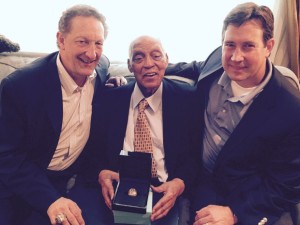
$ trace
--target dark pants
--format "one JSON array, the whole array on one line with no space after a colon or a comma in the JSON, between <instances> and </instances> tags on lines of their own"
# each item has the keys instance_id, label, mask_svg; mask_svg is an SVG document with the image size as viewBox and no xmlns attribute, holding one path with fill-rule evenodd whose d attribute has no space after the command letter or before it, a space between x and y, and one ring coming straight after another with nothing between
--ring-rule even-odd
<instances>
[{"instance_id":1,"label":"dark pants","mask_svg":"<svg viewBox=\"0 0 300 225\"><path fill-rule=\"evenodd\" d=\"M67 182L71 176L67 176L65 175L61 176L57 174L51 174L49 177L55 187L62 195L62 196L70 199L77 203L77 204L82 211L82 215L85 221L85 225L105 225L109 224L113 217L111 212L106 206L102 197L101 189L99 185L95 183L94 184L88 183L79 175L76 179L75 186L66 194L66 186ZM27 204L19 198L14 196L8 197L0 197L0 220L1 225L51 225L50 220L46 213L43 214L33 209Z\"/></svg>"}]
</instances>

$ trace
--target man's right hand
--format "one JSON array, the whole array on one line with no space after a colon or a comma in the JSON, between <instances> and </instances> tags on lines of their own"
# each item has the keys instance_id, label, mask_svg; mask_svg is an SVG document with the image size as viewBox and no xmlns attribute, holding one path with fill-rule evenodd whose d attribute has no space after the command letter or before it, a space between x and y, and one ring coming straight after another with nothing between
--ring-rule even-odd
<instances>
[{"instance_id":1,"label":"man's right hand","mask_svg":"<svg viewBox=\"0 0 300 225\"><path fill-rule=\"evenodd\" d=\"M114 196L114 191L113 182L114 180L118 182L119 180L119 174L113 171L109 170L102 170L99 174L98 178L98 182L99 182L102 188L102 194L104 198L106 204L111 210L112 208L112 200Z\"/></svg>"},{"instance_id":2,"label":"man's right hand","mask_svg":"<svg viewBox=\"0 0 300 225\"><path fill-rule=\"evenodd\" d=\"M57 224L55 219L59 213L60 214L64 216L64 218L63 225L84 225L85 223L82 216L81 211L81 210L76 203L69 199L61 197L49 206L47 213L50 219L52 225L56 225Z\"/></svg>"},{"instance_id":3,"label":"man's right hand","mask_svg":"<svg viewBox=\"0 0 300 225\"><path fill-rule=\"evenodd\" d=\"M105 86L110 88L122 86L127 84L127 82L126 78L125 78L122 76L112 76L114 77L110 77L106 82Z\"/></svg>"}]
</instances>

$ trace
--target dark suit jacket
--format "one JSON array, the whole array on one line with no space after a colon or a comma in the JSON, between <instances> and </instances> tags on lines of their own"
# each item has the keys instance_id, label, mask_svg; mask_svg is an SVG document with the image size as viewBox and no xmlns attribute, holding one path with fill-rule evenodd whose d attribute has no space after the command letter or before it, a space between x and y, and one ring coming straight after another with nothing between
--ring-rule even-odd
<instances>
[{"instance_id":1,"label":"dark suit jacket","mask_svg":"<svg viewBox=\"0 0 300 225\"><path fill-rule=\"evenodd\" d=\"M50 204L61 196L52 186L45 175L46 170L51 160L57 146L61 129L63 112L61 87L56 64L57 51L44 57L21 69L16 71L3 80L1 84L0 127L0 198L13 194L18 195L31 205L37 210L46 211ZM103 88L108 72L109 60L103 55L96 69L98 75L96 83L95 97Z\"/></svg>"},{"instance_id":2,"label":"dark suit jacket","mask_svg":"<svg viewBox=\"0 0 300 225\"><path fill-rule=\"evenodd\" d=\"M191 152L193 148L191 146L195 144L192 140L191 132L196 122L191 122L194 117L190 115L194 112L191 108L192 96L194 93L190 87L181 85L164 78L163 83L162 110L163 108L163 139L165 155L165 163L168 173L168 180L175 178L181 178L185 183L188 188L196 176L197 166L195 163L195 157L193 157ZM98 155L94 158L103 162L98 164L103 169L118 171L117 157L122 149L127 125L129 105L131 96L135 83L133 82L128 85L104 92L103 101L99 105L99 112L97 118L95 115L92 125L92 133L90 145ZM200 140L195 138L195 141Z\"/></svg>"},{"instance_id":3,"label":"dark suit jacket","mask_svg":"<svg viewBox=\"0 0 300 225\"><path fill-rule=\"evenodd\" d=\"M198 188L195 194L195 210L211 204L228 205L239 218L239 224L248 225L256 224L264 217L268 218L268 224L273 224L280 216L283 211L288 211L292 206L300 201L300 114L300 96L298 92L274 66L271 79L263 90L254 101L223 147L217 159L213 173L209 175L203 173L199 178ZM191 65L183 64L179 65L183 74L185 68L189 67L193 74L200 73L199 80L197 84L200 116L202 120L201 124L204 124L204 113L208 100L208 93L212 82L220 77L223 72L220 55L221 49L219 48L209 57L207 61ZM173 70L171 74L177 74Z\"/></svg>"}]
</instances>

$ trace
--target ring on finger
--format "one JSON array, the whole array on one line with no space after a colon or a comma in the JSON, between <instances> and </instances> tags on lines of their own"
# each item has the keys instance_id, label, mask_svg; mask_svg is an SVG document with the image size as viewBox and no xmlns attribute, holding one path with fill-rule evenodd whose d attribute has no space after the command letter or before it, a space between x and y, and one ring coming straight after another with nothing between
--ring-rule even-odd
<instances>
[{"instance_id":1,"label":"ring on finger","mask_svg":"<svg viewBox=\"0 0 300 225\"><path fill-rule=\"evenodd\" d=\"M58 213L55 219L56 223L58 224L62 224L63 222L66 218L64 214L63 213L59 213L59 215Z\"/></svg>"}]
</instances>

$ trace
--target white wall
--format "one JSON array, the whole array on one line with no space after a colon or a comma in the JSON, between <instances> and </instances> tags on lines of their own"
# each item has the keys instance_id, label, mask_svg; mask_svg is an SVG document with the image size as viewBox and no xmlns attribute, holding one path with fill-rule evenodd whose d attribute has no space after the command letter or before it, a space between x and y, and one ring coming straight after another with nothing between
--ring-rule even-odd
<instances>
[{"instance_id":1,"label":"white wall","mask_svg":"<svg viewBox=\"0 0 300 225\"><path fill-rule=\"evenodd\" d=\"M0 33L15 42L19 43L22 51L49 52L56 51L56 36L58 20L63 10L75 4L89 4L95 7L106 16L109 27L109 34L105 44L104 53L112 60L116 60L127 61L128 46L131 40L140 35L145 34L156 36L161 38L168 53L171 62L199 60L204 60L211 51L221 44L221 36L222 22L229 10L239 3L246 1L241 0L84 0L28 0L24 1L16 0L0 0L6 4L2 3L0 17ZM258 4L268 5L272 10L274 0L253 0Z\"/></svg>"}]
</instances>

